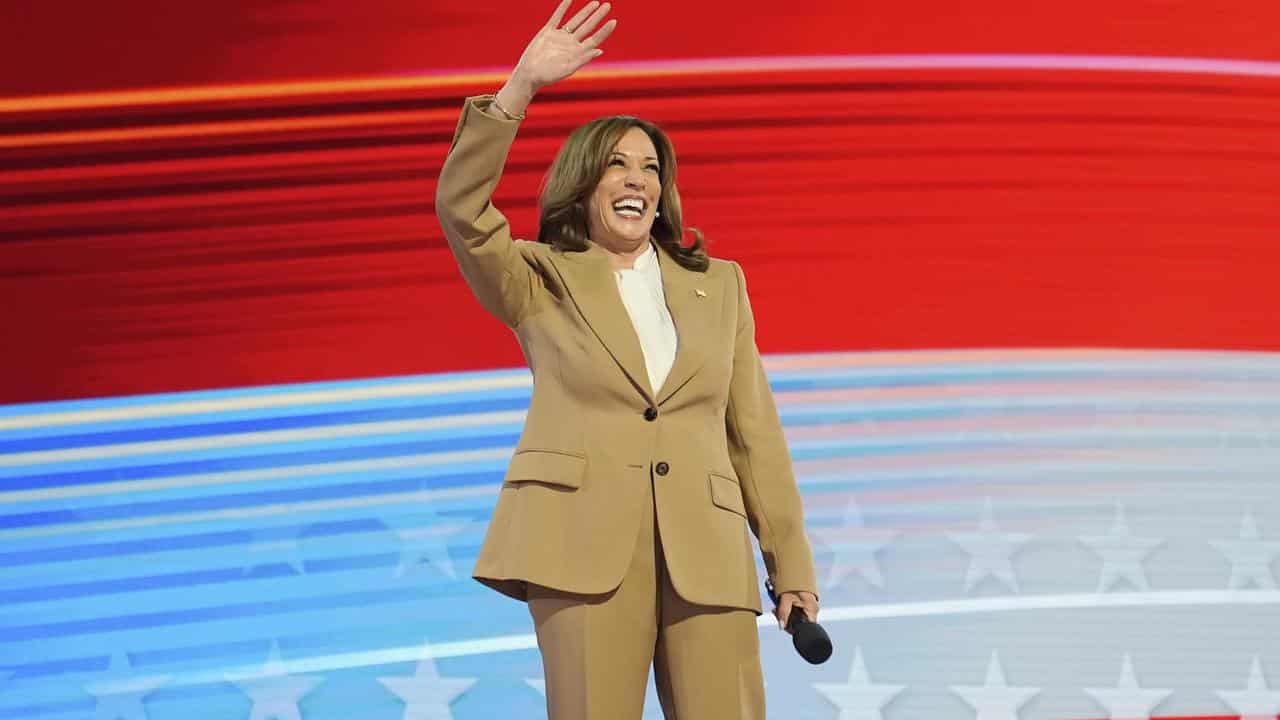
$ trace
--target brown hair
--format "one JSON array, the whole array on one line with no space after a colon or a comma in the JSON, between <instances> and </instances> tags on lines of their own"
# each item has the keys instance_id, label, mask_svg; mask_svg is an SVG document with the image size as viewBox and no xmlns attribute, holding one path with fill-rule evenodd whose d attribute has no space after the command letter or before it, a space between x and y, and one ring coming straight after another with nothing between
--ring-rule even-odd
<instances>
[{"instance_id":1,"label":"brown hair","mask_svg":"<svg viewBox=\"0 0 1280 720\"><path fill-rule=\"evenodd\" d=\"M608 158L619 140L631 127L638 127L647 134L657 150L661 190L658 205L661 215L655 218L651 231L652 238L682 266L693 271L705 272L709 265L701 232L696 229L683 227L681 205L676 183L676 160L673 146L666 134L654 124L636 117L622 115L598 118L576 128L564 142L544 178L541 191L538 241L549 244L562 251L581 252L589 248L587 201L606 171ZM694 236L693 245L686 247L680 243L686 229Z\"/></svg>"}]
</instances>

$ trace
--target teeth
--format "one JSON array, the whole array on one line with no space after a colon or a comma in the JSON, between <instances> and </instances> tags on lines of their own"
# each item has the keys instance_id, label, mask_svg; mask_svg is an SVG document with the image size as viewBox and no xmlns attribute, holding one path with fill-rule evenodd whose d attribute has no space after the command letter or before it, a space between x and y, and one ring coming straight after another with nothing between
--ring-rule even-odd
<instances>
[{"instance_id":1,"label":"teeth","mask_svg":"<svg viewBox=\"0 0 1280 720\"><path fill-rule=\"evenodd\" d=\"M635 198L627 198L615 202L613 206L615 210L633 210L637 212L643 212L645 204L642 200Z\"/></svg>"}]
</instances>

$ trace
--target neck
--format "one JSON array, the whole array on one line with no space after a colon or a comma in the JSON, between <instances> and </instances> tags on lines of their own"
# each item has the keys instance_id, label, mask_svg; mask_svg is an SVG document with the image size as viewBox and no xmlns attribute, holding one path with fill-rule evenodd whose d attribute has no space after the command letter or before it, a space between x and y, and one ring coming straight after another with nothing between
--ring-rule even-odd
<instances>
[{"instance_id":1,"label":"neck","mask_svg":"<svg viewBox=\"0 0 1280 720\"><path fill-rule=\"evenodd\" d=\"M605 252L613 269L630 269L634 267L635 260L647 252L649 248L649 242L647 239L632 248L626 250L597 243L600 248Z\"/></svg>"}]
</instances>

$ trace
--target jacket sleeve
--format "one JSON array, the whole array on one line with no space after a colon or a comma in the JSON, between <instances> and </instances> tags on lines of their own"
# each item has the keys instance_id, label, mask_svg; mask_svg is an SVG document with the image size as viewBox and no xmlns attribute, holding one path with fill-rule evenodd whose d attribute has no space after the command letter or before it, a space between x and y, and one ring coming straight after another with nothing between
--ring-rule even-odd
<instances>
[{"instance_id":1,"label":"jacket sleeve","mask_svg":"<svg viewBox=\"0 0 1280 720\"><path fill-rule=\"evenodd\" d=\"M511 236L507 219L491 202L491 196L498 183L519 123L490 116L483 111L493 100L492 94L466 98L449 151L439 174L435 197L435 210L450 248L467 283L483 307L509 327L517 326L529 310L536 271L528 264Z\"/></svg>"},{"instance_id":2,"label":"jacket sleeve","mask_svg":"<svg viewBox=\"0 0 1280 720\"><path fill-rule=\"evenodd\" d=\"M726 428L731 461L740 481L750 527L759 542L768 574L777 592L800 591L817 592L812 552L804 530L803 509L781 423L755 341L754 322L742 270L735 261L733 265L738 285L738 318L726 417Z\"/></svg>"}]
</instances>

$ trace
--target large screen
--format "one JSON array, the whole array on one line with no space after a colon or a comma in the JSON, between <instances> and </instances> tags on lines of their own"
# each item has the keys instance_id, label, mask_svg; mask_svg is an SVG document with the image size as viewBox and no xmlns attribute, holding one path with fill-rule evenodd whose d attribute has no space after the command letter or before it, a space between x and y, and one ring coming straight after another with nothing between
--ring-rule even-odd
<instances>
[{"instance_id":1,"label":"large screen","mask_svg":"<svg viewBox=\"0 0 1280 720\"><path fill-rule=\"evenodd\" d=\"M533 100L494 199L519 237L537 237L537 192L553 156L573 127L602 114L634 114L659 123L675 142L685 221L705 234L710 254L741 264L807 516L833 658L808 666L766 613L759 623L770 717L802 720L1272 718L1280 714L1280 489L1280 49L1275 2L881 3L652 3L615 6L619 26L598 61ZM531 378L513 334L485 312L464 283L434 215L434 185L466 97L495 91L551 9L542 3L142 2L118 4L12 3L0 9L0 219L0 315L8 337L0 378L0 718L151 720L489 719L546 717L542 669L528 608L476 583L470 573L529 404ZM643 717L662 717L651 687Z\"/></svg>"}]
</instances>

